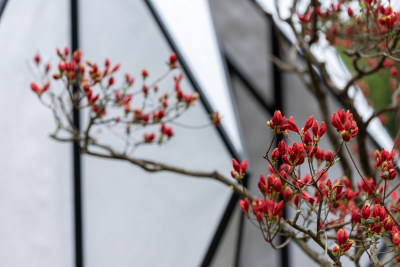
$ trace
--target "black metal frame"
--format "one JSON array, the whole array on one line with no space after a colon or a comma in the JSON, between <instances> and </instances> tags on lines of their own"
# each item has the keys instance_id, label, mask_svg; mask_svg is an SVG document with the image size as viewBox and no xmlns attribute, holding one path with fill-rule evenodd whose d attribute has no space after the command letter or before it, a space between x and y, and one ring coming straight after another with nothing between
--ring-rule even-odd
<instances>
[{"instance_id":1,"label":"black metal frame","mask_svg":"<svg viewBox=\"0 0 400 267\"><path fill-rule=\"evenodd\" d=\"M83 227L82 194L82 181L81 158L80 148L78 143L74 141L73 146L73 184L74 218L74 224L75 252L75 267L83 267L84 265ZM78 5L78 0L70 0L71 38L71 53L79 48L79 30L78 25L79 20ZM75 126L79 131L80 127L80 113L78 109L73 109L73 121ZM72 88L72 92L74 93L78 92L78 88L75 84Z\"/></svg>"}]
</instances>

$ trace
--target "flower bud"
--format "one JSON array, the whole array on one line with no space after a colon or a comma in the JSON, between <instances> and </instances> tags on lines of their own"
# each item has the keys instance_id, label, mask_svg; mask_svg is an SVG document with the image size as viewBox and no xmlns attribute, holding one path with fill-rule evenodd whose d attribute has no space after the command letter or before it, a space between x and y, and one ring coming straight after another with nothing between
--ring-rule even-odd
<instances>
[{"instance_id":1,"label":"flower bud","mask_svg":"<svg viewBox=\"0 0 400 267\"><path fill-rule=\"evenodd\" d=\"M361 214L364 220L368 219L370 216L371 211L370 208L370 204L368 203L366 203L363 207L361 211Z\"/></svg>"},{"instance_id":2,"label":"flower bud","mask_svg":"<svg viewBox=\"0 0 400 267\"><path fill-rule=\"evenodd\" d=\"M337 231L337 242L339 246L342 246L346 244L347 242L348 236L346 231L342 229L339 229L338 233Z\"/></svg>"},{"instance_id":3,"label":"flower bud","mask_svg":"<svg viewBox=\"0 0 400 267\"><path fill-rule=\"evenodd\" d=\"M247 215L249 212L249 208L250 204L248 199L247 196L244 200L240 200L240 206L243 212L245 212Z\"/></svg>"}]
</instances>

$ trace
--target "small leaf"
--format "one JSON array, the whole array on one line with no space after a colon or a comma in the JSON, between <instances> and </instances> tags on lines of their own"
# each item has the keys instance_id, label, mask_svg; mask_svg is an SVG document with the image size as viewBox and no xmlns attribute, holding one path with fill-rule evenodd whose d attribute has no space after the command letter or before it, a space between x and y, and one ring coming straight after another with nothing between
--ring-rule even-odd
<instances>
[{"instance_id":1,"label":"small leaf","mask_svg":"<svg viewBox=\"0 0 400 267\"><path fill-rule=\"evenodd\" d=\"M373 224L375 222L374 219L370 218L369 220L368 218L365 222L365 224Z\"/></svg>"}]
</instances>

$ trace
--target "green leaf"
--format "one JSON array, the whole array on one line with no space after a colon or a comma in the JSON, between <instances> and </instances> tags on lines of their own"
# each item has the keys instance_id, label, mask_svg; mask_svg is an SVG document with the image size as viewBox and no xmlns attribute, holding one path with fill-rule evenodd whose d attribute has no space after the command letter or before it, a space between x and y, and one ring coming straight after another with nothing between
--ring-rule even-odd
<instances>
[{"instance_id":1,"label":"green leaf","mask_svg":"<svg viewBox=\"0 0 400 267\"><path fill-rule=\"evenodd\" d=\"M332 165L336 164L340 159L338 156L337 159L336 157L332 163Z\"/></svg>"},{"instance_id":2,"label":"green leaf","mask_svg":"<svg viewBox=\"0 0 400 267\"><path fill-rule=\"evenodd\" d=\"M365 222L365 224L373 224L375 222L374 219L370 218L369 220L368 218Z\"/></svg>"},{"instance_id":3,"label":"green leaf","mask_svg":"<svg viewBox=\"0 0 400 267\"><path fill-rule=\"evenodd\" d=\"M378 239L382 238L381 237L380 235L374 234L373 236Z\"/></svg>"}]
</instances>

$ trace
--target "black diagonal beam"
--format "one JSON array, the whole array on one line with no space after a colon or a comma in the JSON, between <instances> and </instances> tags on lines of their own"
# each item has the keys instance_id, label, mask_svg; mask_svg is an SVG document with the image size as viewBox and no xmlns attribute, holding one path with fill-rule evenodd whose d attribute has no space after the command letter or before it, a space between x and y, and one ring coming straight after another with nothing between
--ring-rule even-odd
<instances>
[{"instance_id":1,"label":"black diagonal beam","mask_svg":"<svg viewBox=\"0 0 400 267\"><path fill-rule=\"evenodd\" d=\"M272 105L266 102L263 96L259 93L262 90L257 88L243 72L237 65L232 57L227 54L225 54L225 58L228 68L229 72L231 75L235 75L243 84L246 88L246 92L247 92L253 97L254 101L258 103L261 107L262 108L272 116L274 112L276 104L274 102Z\"/></svg>"},{"instance_id":2,"label":"black diagonal beam","mask_svg":"<svg viewBox=\"0 0 400 267\"><path fill-rule=\"evenodd\" d=\"M81 157L79 143L73 142L73 190L74 212L74 221L75 255L75 267L84 267L83 229L82 195L81 167ZM79 48L78 14L78 0L71 0L70 4L71 36L71 51L74 51ZM80 115L79 110L74 108L73 111L73 121L77 130L80 131ZM75 85L72 87L73 95L78 92L78 87Z\"/></svg>"},{"instance_id":3,"label":"black diagonal beam","mask_svg":"<svg viewBox=\"0 0 400 267\"><path fill-rule=\"evenodd\" d=\"M1 17L3 13L8 2L8 0L2 0L4 1L0 1L0 17Z\"/></svg>"}]
</instances>

